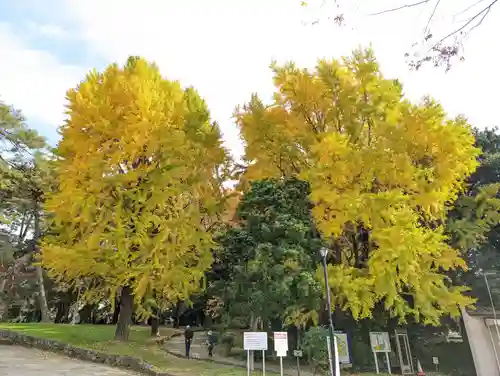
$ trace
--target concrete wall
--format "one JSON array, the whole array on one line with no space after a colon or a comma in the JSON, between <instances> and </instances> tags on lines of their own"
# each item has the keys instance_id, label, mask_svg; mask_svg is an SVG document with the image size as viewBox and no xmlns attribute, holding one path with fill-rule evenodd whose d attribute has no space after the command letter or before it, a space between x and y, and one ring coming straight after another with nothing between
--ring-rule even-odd
<instances>
[{"instance_id":1,"label":"concrete wall","mask_svg":"<svg viewBox=\"0 0 500 376\"><path fill-rule=\"evenodd\" d=\"M467 335L477 374L477 376L500 376L500 343L492 320L485 320L485 318L478 316L471 316L464 310L462 310L462 314ZM487 326L488 322L491 326Z\"/></svg>"}]
</instances>

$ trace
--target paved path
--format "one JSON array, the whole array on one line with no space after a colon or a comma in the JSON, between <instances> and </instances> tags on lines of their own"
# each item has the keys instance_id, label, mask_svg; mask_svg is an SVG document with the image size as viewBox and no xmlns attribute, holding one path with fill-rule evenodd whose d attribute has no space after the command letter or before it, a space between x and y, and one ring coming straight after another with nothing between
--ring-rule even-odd
<instances>
[{"instance_id":1,"label":"paved path","mask_svg":"<svg viewBox=\"0 0 500 376\"><path fill-rule=\"evenodd\" d=\"M4 345L0 347L0 376L139 376L135 373L110 367L104 365L96 364L72 359L55 354L41 351L34 349L29 349L21 347Z\"/></svg>"},{"instance_id":2,"label":"paved path","mask_svg":"<svg viewBox=\"0 0 500 376\"><path fill-rule=\"evenodd\" d=\"M220 350L218 350L217 345L213 358L208 358L208 351L206 343L207 339L206 333L202 332L195 332L191 348L191 356L195 358L203 360L206 359L210 359L216 362L224 362L225 366L232 364L232 365L246 368L246 361L231 357L227 357L220 355ZM185 345L183 336L177 336L165 342L165 348L179 355L185 355ZM297 376L297 367L291 364L284 364L284 375L291 376ZM280 374L279 365L272 364L266 363L266 370ZM254 368L257 370L262 370L262 362L255 361ZM302 369L300 374L303 376L312 376L312 373Z\"/></svg>"}]
</instances>

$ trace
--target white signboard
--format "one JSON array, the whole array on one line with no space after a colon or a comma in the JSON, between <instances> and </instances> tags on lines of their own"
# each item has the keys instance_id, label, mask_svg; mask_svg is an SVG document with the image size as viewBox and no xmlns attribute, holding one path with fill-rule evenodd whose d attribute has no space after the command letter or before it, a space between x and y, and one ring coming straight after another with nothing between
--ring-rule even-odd
<instances>
[{"instance_id":1,"label":"white signboard","mask_svg":"<svg viewBox=\"0 0 500 376\"><path fill-rule=\"evenodd\" d=\"M244 350L261 351L268 349L268 340L266 332L244 332Z\"/></svg>"},{"instance_id":2,"label":"white signboard","mask_svg":"<svg viewBox=\"0 0 500 376\"><path fill-rule=\"evenodd\" d=\"M432 357L432 361L434 365L438 365L439 364L439 360L438 357Z\"/></svg>"},{"instance_id":3,"label":"white signboard","mask_svg":"<svg viewBox=\"0 0 500 376\"><path fill-rule=\"evenodd\" d=\"M294 350L293 353L295 357L302 357L303 355L303 354L302 350Z\"/></svg>"},{"instance_id":4,"label":"white signboard","mask_svg":"<svg viewBox=\"0 0 500 376\"><path fill-rule=\"evenodd\" d=\"M277 353L278 356L283 357L281 356L286 356L286 354L288 350L288 339L287 332L274 332L274 348Z\"/></svg>"},{"instance_id":5,"label":"white signboard","mask_svg":"<svg viewBox=\"0 0 500 376\"><path fill-rule=\"evenodd\" d=\"M370 341L371 347L373 352L391 352L391 347L388 332L370 332Z\"/></svg>"},{"instance_id":6,"label":"white signboard","mask_svg":"<svg viewBox=\"0 0 500 376\"><path fill-rule=\"evenodd\" d=\"M285 357L287 356L287 352L285 350L281 349L279 349L281 350L276 352L278 358L279 357Z\"/></svg>"},{"instance_id":7,"label":"white signboard","mask_svg":"<svg viewBox=\"0 0 500 376\"><path fill-rule=\"evenodd\" d=\"M339 363L344 364L352 364L351 360L349 350L348 338L346 333L342 332L335 332L336 340L337 338L338 355L338 359Z\"/></svg>"}]
</instances>

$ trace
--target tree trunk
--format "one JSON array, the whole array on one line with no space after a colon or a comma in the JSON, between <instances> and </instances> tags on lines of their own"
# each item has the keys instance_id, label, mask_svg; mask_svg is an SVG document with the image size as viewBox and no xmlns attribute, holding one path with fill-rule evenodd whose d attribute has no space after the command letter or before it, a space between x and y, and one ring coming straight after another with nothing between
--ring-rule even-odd
<instances>
[{"instance_id":1,"label":"tree trunk","mask_svg":"<svg viewBox=\"0 0 500 376\"><path fill-rule=\"evenodd\" d=\"M175 316L175 323L174 327L177 328L181 327L180 326L180 315L181 301L179 300L178 299L176 303Z\"/></svg>"},{"instance_id":2,"label":"tree trunk","mask_svg":"<svg viewBox=\"0 0 500 376\"><path fill-rule=\"evenodd\" d=\"M41 314L41 322L51 322L50 312L48 307L45 288L44 285L43 271L41 266L37 265L36 270L37 281L39 285L39 289L38 298Z\"/></svg>"},{"instance_id":3,"label":"tree trunk","mask_svg":"<svg viewBox=\"0 0 500 376\"><path fill-rule=\"evenodd\" d=\"M133 301L132 290L130 286L123 286L122 289L120 299L120 311L115 333L115 340L120 341L127 341L129 337L131 322L132 324L133 305Z\"/></svg>"},{"instance_id":4,"label":"tree trunk","mask_svg":"<svg viewBox=\"0 0 500 376\"><path fill-rule=\"evenodd\" d=\"M157 309L153 309L153 314L151 317L151 331L150 333L151 337L159 336L160 335L159 330L159 310Z\"/></svg>"},{"instance_id":5,"label":"tree trunk","mask_svg":"<svg viewBox=\"0 0 500 376\"><path fill-rule=\"evenodd\" d=\"M95 305L91 305L87 304L82 307L82 309L78 312L80 319L80 323L83 324L90 324L92 323L92 319L94 308L95 310Z\"/></svg>"},{"instance_id":6,"label":"tree trunk","mask_svg":"<svg viewBox=\"0 0 500 376\"><path fill-rule=\"evenodd\" d=\"M115 325L119 322L118 321L120 310L120 301L118 297L115 297L114 302L114 308L112 320L112 324Z\"/></svg>"},{"instance_id":7,"label":"tree trunk","mask_svg":"<svg viewBox=\"0 0 500 376\"><path fill-rule=\"evenodd\" d=\"M68 303L65 301L59 301L57 304L56 313L54 321L56 323L64 323L67 321L68 313Z\"/></svg>"},{"instance_id":8,"label":"tree trunk","mask_svg":"<svg viewBox=\"0 0 500 376\"><path fill-rule=\"evenodd\" d=\"M8 308L7 303L0 297L0 317L0 321L2 321L6 318L3 316L7 316L5 314ZM4 296L3 295L7 279L5 278L4 277L0 283L0 296Z\"/></svg>"},{"instance_id":9,"label":"tree trunk","mask_svg":"<svg viewBox=\"0 0 500 376\"><path fill-rule=\"evenodd\" d=\"M253 332L257 331L259 320L259 318L254 316L254 314L251 314L250 319L250 330ZM255 365L255 355L253 350L251 350L249 355L250 355L249 365L251 371L254 371Z\"/></svg>"},{"instance_id":10,"label":"tree trunk","mask_svg":"<svg viewBox=\"0 0 500 376\"><path fill-rule=\"evenodd\" d=\"M44 283L43 270L41 266L37 264L36 269L36 274L39 290L38 295L38 299L41 312L41 322L51 322L50 312L48 307L46 293ZM35 229L34 234L34 253L37 254L39 253L38 242L41 236L40 221L40 212L37 204L36 203L34 214Z\"/></svg>"}]
</instances>

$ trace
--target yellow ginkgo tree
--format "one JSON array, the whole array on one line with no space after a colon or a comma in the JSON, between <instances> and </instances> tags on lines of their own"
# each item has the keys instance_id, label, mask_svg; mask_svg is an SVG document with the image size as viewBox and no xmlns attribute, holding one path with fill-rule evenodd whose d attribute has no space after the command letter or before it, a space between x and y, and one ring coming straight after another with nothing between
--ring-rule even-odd
<instances>
[{"instance_id":1,"label":"yellow ginkgo tree","mask_svg":"<svg viewBox=\"0 0 500 376\"><path fill-rule=\"evenodd\" d=\"M457 251L449 246L442 227L443 219L451 204L464 187L465 180L476 168L478 151L474 146L474 138L470 127L463 118L449 119L440 105L427 97L416 105L405 99L402 87L398 80L385 79L371 50L357 50L351 56L338 60L320 60L314 70L299 69L292 63L272 66L276 90L273 102L267 106L255 94L250 101L235 113L245 145L245 157L248 166L241 183L245 185L249 180L283 176L295 176L310 183L314 218L324 240L331 249L329 271L334 306L351 311L355 318L369 318L376 305L383 304L392 315L403 319L411 315L424 322L436 323L442 315L458 313L458 308L472 303L462 287L450 285L446 271L467 267Z\"/></svg>"},{"instance_id":2,"label":"yellow ginkgo tree","mask_svg":"<svg viewBox=\"0 0 500 376\"><path fill-rule=\"evenodd\" d=\"M47 197L46 208L53 218L50 231L42 245L42 263L54 279L84 287L84 298L88 300L111 298L120 293L120 314L115 339L127 340L133 310L144 313L146 299L154 298L159 301L174 301L187 298L190 293L200 288L204 273L211 264L212 236L204 228L205 219L216 215L221 208L221 180L219 172L228 160L217 124L211 123L207 106L194 89L182 89L179 83L163 78L156 66L140 58L131 57L123 67L113 63L101 73L92 71L76 89L68 90L67 120L62 129L62 139L57 149L56 171L58 176L58 189Z\"/></svg>"}]
</instances>

